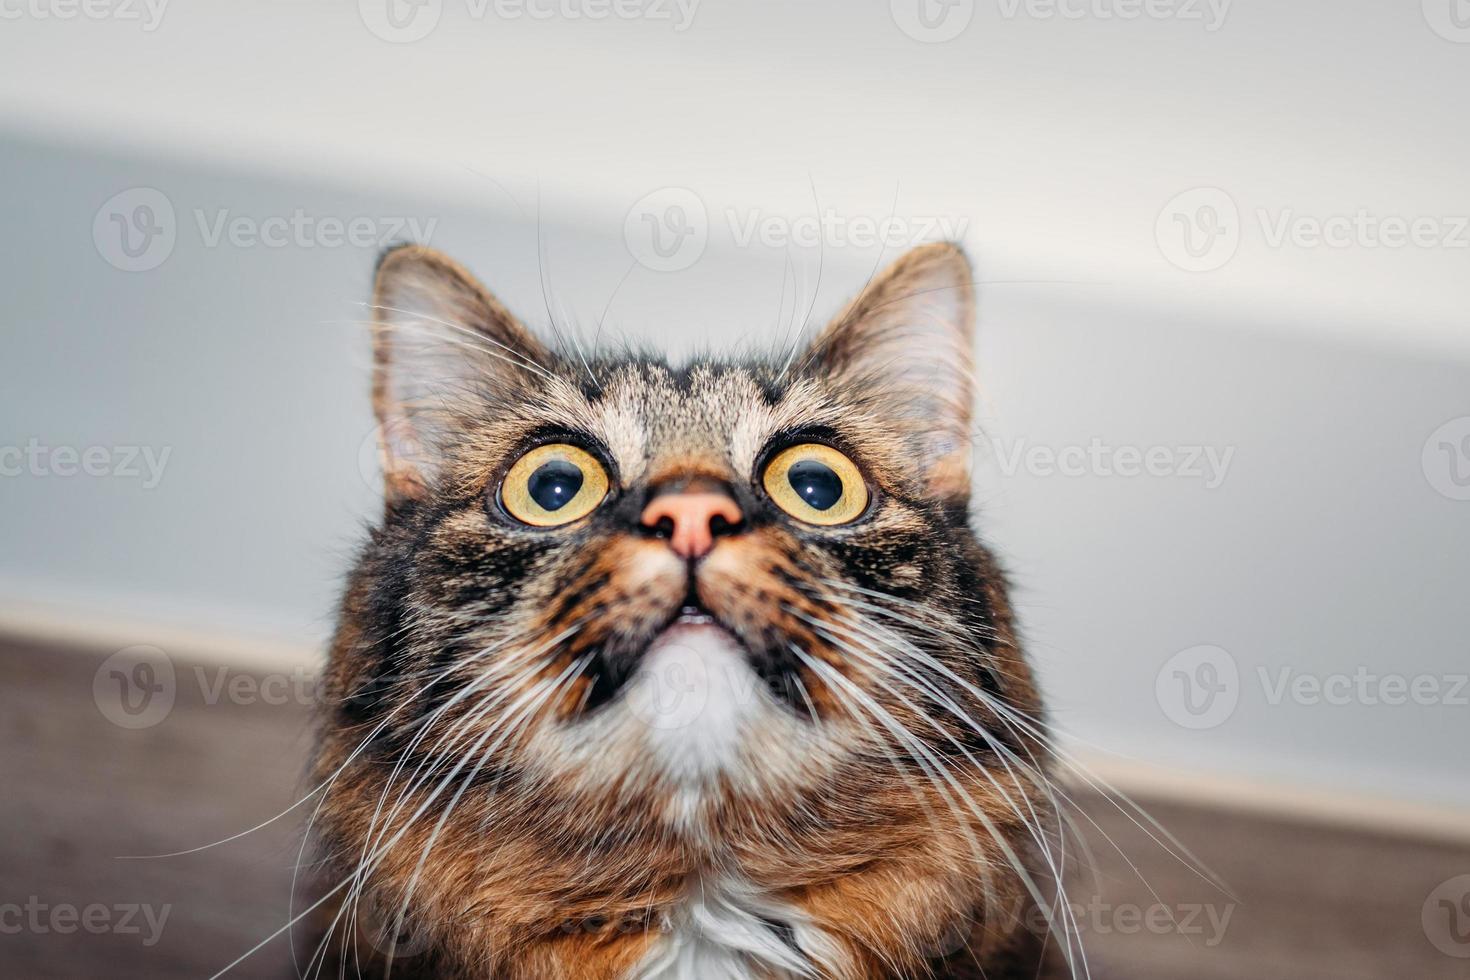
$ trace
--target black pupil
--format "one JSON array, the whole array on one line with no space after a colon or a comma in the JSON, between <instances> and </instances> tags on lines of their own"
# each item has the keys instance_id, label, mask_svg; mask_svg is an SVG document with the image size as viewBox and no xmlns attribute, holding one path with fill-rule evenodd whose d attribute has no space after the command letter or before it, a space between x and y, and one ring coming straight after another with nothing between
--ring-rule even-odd
<instances>
[{"instance_id":1,"label":"black pupil","mask_svg":"<svg viewBox=\"0 0 1470 980\"><path fill-rule=\"evenodd\" d=\"M810 506L817 510L825 511L835 505L841 498L843 491L841 479L835 471L819 461L807 459L796 462L788 470L788 481L797 494Z\"/></svg>"},{"instance_id":2,"label":"black pupil","mask_svg":"<svg viewBox=\"0 0 1470 980\"><path fill-rule=\"evenodd\" d=\"M546 511L555 511L563 507L576 496L584 481L584 475L576 465L565 460L552 460L543 464L532 473L528 481L528 493L535 502Z\"/></svg>"}]
</instances>

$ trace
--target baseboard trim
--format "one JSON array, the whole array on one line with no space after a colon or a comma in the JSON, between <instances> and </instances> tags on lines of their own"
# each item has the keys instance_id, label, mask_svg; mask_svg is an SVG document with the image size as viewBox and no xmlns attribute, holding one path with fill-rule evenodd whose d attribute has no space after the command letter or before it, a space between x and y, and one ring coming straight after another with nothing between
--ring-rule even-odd
<instances>
[{"instance_id":1,"label":"baseboard trim","mask_svg":"<svg viewBox=\"0 0 1470 980\"><path fill-rule=\"evenodd\" d=\"M324 661L324 644L273 635L202 627L198 625L104 612L78 604L66 604L0 597L0 635L60 647L108 653L132 645L154 645L173 657L257 672L319 667Z\"/></svg>"},{"instance_id":2,"label":"baseboard trim","mask_svg":"<svg viewBox=\"0 0 1470 980\"><path fill-rule=\"evenodd\" d=\"M1363 832L1453 843L1470 843L1470 808L1375 796L1352 790L1324 786L1306 787L1219 771L1181 770L1087 750L1071 752L1095 780L1137 800L1165 801L1203 809L1250 814ZM1084 787L1085 781L1073 775L1069 781Z\"/></svg>"},{"instance_id":3,"label":"baseboard trim","mask_svg":"<svg viewBox=\"0 0 1470 980\"><path fill-rule=\"evenodd\" d=\"M1470 843L1470 808L1436 805L1322 787L1306 788L1220 772L1175 769L1074 747L1068 751L1097 782L1136 800L1163 801L1226 812L1242 812L1321 825L1421 839ZM12 599L0 599L0 635L66 649L106 652L137 644L155 645L175 657L256 672L320 668L324 661L324 645L303 640L240 633L98 613L92 609ZM1075 787L1086 788L1086 781L1074 775L1067 780Z\"/></svg>"}]
</instances>

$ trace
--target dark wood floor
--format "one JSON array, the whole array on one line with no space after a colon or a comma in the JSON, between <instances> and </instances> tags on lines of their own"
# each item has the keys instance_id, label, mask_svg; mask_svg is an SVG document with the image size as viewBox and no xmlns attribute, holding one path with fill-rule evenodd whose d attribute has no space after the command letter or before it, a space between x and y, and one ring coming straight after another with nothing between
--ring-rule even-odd
<instances>
[{"instance_id":1,"label":"dark wood floor","mask_svg":"<svg viewBox=\"0 0 1470 980\"><path fill-rule=\"evenodd\" d=\"M0 721L5 749L0 754L0 977L209 978L284 924L302 823L299 812L228 844L180 857L128 861L122 856L171 852L231 836L283 810L305 790L301 775L310 739L308 709L292 694L283 705L205 696L222 675L174 657L177 698L168 716L146 728L127 730L105 717L93 688L102 656L0 639ZM1421 918L1431 891L1452 876L1470 873L1470 848L1161 804L1149 810L1229 884L1235 899L1203 880L1105 801L1092 797L1082 801L1097 829L1082 820L1094 852L1094 872L1074 879L1073 904L1095 976L1143 980L1291 978L1297 980L1428 980L1470 977L1470 959L1448 955L1431 942ZM238 965L228 976L278 979L294 975L287 942L275 941ZM104 675L100 701L116 697ZM1450 951L1470 957L1470 937ZM92 928L67 916L73 906Z\"/></svg>"}]
</instances>

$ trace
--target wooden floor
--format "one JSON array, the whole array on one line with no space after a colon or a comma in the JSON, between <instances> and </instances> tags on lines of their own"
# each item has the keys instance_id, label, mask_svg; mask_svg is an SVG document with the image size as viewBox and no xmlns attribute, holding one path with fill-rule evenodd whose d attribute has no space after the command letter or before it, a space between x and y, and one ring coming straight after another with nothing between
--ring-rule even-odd
<instances>
[{"instance_id":1,"label":"wooden floor","mask_svg":"<svg viewBox=\"0 0 1470 980\"><path fill-rule=\"evenodd\" d=\"M233 673L173 658L177 696L169 714L147 728L126 729L105 718L99 702L116 715L117 681L104 673L94 693L102 656L0 640L0 723L5 747L0 756L0 977L209 978L285 925L304 812L298 812L232 842L184 856L135 860L125 856L174 852L229 837L277 814L306 790L301 775L310 740L309 711L287 684L285 703L262 704ZM1083 800L1094 871L1073 878L1072 903L1094 976L1143 980L1291 978L1295 980L1429 980L1470 977L1470 958L1452 957L1431 942L1421 919L1430 894L1442 881L1470 871L1470 847L1418 841L1158 804L1149 811L1230 885L1230 895L1203 880L1110 804L1094 797ZM279 938L231 969L230 977L294 977L288 943ZM235 696L209 697L221 680L245 686ZM1470 957L1469 938L1451 951Z\"/></svg>"}]
</instances>

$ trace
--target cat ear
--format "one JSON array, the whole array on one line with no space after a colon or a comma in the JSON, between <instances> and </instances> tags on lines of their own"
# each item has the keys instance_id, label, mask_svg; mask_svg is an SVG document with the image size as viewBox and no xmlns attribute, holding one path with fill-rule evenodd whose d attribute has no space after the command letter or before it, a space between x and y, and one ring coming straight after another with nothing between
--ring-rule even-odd
<instances>
[{"instance_id":1,"label":"cat ear","mask_svg":"<svg viewBox=\"0 0 1470 980\"><path fill-rule=\"evenodd\" d=\"M892 421L897 431L909 441L932 494L949 499L967 499L969 490L973 380L972 337L974 298L972 266L958 245L940 243L913 248L885 269L817 337L805 357L805 373L827 379L873 407L876 415Z\"/></svg>"},{"instance_id":2,"label":"cat ear","mask_svg":"<svg viewBox=\"0 0 1470 980\"><path fill-rule=\"evenodd\" d=\"M421 497L433 480L448 440L486 394L512 387L528 388L547 376L554 359L537 339L489 292L461 266L435 250L417 244L394 248L382 256L377 267L373 307L374 374L373 401L379 425L379 441L388 504Z\"/></svg>"}]
</instances>

